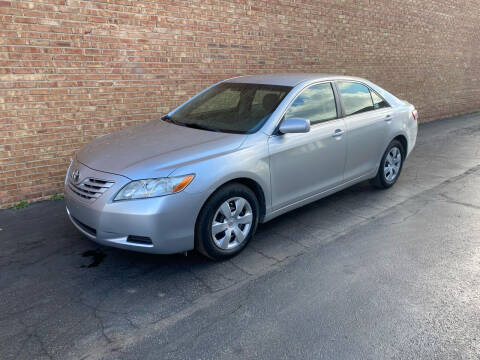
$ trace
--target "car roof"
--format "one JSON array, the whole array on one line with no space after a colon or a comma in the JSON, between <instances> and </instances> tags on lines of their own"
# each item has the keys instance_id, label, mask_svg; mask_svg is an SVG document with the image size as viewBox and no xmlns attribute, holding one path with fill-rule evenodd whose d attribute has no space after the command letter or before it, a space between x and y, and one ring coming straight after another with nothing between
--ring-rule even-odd
<instances>
[{"instance_id":1,"label":"car roof","mask_svg":"<svg viewBox=\"0 0 480 360\"><path fill-rule=\"evenodd\" d=\"M278 73L276 74L263 74L243 76L233 78L225 80L225 82L244 83L264 84L273 85L289 86L293 87L301 83L306 82L341 79L346 80L366 81L364 79L348 76L330 74L312 73Z\"/></svg>"}]
</instances>

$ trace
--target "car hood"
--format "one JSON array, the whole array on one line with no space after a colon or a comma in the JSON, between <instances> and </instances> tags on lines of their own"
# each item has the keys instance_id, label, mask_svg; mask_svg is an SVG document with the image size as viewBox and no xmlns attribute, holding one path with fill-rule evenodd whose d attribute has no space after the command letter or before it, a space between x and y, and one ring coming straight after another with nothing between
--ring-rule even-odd
<instances>
[{"instance_id":1,"label":"car hood","mask_svg":"<svg viewBox=\"0 0 480 360\"><path fill-rule=\"evenodd\" d=\"M183 165L234 151L240 147L247 135L223 133L194 129L172 124L161 120L156 120L141 125L132 127L95 139L80 150L77 155L77 160L89 167L96 170L125 176L131 179L139 179L168 176L171 172Z\"/></svg>"}]
</instances>

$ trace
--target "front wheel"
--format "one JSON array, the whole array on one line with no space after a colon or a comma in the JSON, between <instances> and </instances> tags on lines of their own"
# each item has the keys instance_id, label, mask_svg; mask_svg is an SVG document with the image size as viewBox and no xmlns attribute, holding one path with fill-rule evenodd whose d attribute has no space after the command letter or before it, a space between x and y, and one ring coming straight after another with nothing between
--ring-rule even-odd
<instances>
[{"instance_id":1,"label":"front wheel","mask_svg":"<svg viewBox=\"0 0 480 360\"><path fill-rule=\"evenodd\" d=\"M389 145L386 150L383 156L376 176L371 182L375 187L384 189L389 188L395 184L399 177L402 169L403 163L405 156L405 150L402 144L397 140L393 140Z\"/></svg>"},{"instance_id":2,"label":"front wheel","mask_svg":"<svg viewBox=\"0 0 480 360\"><path fill-rule=\"evenodd\" d=\"M201 211L196 226L196 247L199 252L212 259L219 260L228 258L237 254L243 249L253 236L258 224L259 207L257 198L251 189L241 184L233 183L220 188L208 199Z\"/></svg>"}]
</instances>

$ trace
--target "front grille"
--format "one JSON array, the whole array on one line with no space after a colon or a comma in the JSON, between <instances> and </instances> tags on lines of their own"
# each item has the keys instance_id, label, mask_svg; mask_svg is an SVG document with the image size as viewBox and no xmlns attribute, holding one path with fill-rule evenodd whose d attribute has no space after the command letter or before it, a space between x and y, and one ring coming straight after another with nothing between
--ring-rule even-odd
<instances>
[{"instance_id":1,"label":"front grille","mask_svg":"<svg viewBox=\"0 0 480 360\"><path fill-rule=\"evenodd\" d=\"M113 181L103 180L89 177L76 184L75 184L70 177L69 182L69 186L70 190L80 197L87 200L93 201L101 196L105 191L111 187L114 183Z\"/></svg>"}]
</instances>

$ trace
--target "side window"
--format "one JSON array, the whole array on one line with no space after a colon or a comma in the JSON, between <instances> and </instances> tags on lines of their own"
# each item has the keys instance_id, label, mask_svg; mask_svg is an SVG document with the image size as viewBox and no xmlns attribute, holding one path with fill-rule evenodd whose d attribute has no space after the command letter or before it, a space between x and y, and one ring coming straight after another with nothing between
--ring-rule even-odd
<instances>
[{"instance_id":1,"label":"side window","mask_svg":"<svg viewBox=\"0 0 480 360\"><path fill-rule=\"evenodd\" d=\"M337 84L340 95L341 96L345 112L345 115L351 115L372 110L374 109L373 103L369 88L359 83L351 82L338 82Z\"/></svg>"},{"instance_id":2,"label":"side window","mask_svg":"<svg viewBox=\"0 0 480 360\"><path fill-rule=\"evenodd\" d=\"M321 122L333 119L337 117L337 112L334 94L330 83L323 83L321 84L313 85L303 91L293 102L288 109L285 115L285 119L296 117L302 118L310 120L312 125Z\"/></svg>"},{"instance_id":3,"label":"side window","mask_svg":"<svg viewBox=\"0 0 480 360\"><path fill-rule=\"evenodd\" d=\"M381 97L374 91L372 89L371 94L372 96L374 109L377 109L389 107L389 104Z\"/></svg>"},{"instance_id":4,"label":"side window","mask_svg":"<svg viewBox=\"0 0 480 360\"><path fill-rule=\"evenodd\" d=\"M220 111L233 110L238 106L240 98L240 91L235 90L231 89L227 89L220 92L206 101L191 113L194 114L198 114L205 113L213 111Z\"/></svg>"}]
</instances>

